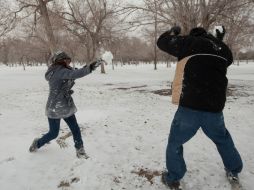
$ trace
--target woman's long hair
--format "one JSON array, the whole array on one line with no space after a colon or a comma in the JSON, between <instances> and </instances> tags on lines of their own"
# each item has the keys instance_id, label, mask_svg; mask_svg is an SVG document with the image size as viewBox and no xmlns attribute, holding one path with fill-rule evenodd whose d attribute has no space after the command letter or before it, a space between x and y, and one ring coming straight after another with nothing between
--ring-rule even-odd
<instances>
[{"instance_id":1,"label":"woman's long hair","mask_svg":"<svg viewBox=\"0 0 254 190\"><path fill-rule=\"evenodd\" d=\"M52 66L55 65L61 65L68 69L72 70L72 67L68 65L65 61L67 59L64 59L60 60L54 63Z\"/></svg>"}]
</instances>

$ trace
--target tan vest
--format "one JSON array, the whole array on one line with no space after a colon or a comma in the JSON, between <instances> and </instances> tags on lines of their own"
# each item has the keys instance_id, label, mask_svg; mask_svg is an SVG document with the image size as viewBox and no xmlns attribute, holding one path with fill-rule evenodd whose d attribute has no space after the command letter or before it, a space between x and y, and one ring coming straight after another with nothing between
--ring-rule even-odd
<instances>
[{"instance_id":1,"label":"tan vest","mask_svg":"<svg viewBox=\"0 0 254 190\"><path fill-rule=\"evenodd\" d=\"M182 90L182 86L184 70L186 64L188 60L191 56L189 56L182 59L177 63L175 73L174 79L172 85L172 103L178 105L179 103Z\"/></svg>"}]
</instances>

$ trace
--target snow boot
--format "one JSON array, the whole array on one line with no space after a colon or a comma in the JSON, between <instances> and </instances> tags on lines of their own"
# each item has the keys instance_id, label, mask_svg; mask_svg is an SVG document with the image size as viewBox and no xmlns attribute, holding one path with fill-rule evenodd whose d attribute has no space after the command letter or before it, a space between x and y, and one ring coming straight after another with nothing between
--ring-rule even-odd
<instances>
[{"instance_id":1,"label":"snow boot","mask_svg":"<svg viewBox=\"0 0 254 190\"><path fill-rule=\"evenodd\" d=\"M32 143L29 149L30 152L36 152L38 149L38 142L39 138L35 138Z\"/></svg>"},{"instance_id":2,"label":"snow boot","mask_svg":"<svg viewBox=\"0 0 254 190\"><path fill-rule=\"evenodd\" d=\"M238 174L234 174L230 171L226 169L226 176L230 183L234 183L239 184L239 179Z\"/></svg>"},{"instance_id":3,"label":"snow boot","mask_svg":"<svg viewBox=\"0 0 254 190\"><path fill-rule=\"evenodd\" d=\"M170 188L172 190L182 190L182 188L180 184L180 181L168 182L166 178L167 174L167 172L163 172L162 174L162 178L161 179L163 184Z\"/></svg>"},{"instance_id":4,"label":"snow boot","mask_svg":"<svg viewBox=\"0 0 254 190\"><path fill-rule=\"evenodd\" d=\"M80 158L88 159L89 157L86 153L84 149L84 147L80 147L79 149L76 149L76 155L79 159Z\"/></svg>"},{"instance_id":5,"label":"snow boot","mask_svg":"<svg viewBox=\"0 0 254 190\"><path fill-rule=\"evenodd\" d=\"M242 184L240 183L238 175L239 174L235 174L230 171L229 172L226 168L226 176L231 186L231 189L234 190L243 190Z\"/></svg>"}]
</instances>

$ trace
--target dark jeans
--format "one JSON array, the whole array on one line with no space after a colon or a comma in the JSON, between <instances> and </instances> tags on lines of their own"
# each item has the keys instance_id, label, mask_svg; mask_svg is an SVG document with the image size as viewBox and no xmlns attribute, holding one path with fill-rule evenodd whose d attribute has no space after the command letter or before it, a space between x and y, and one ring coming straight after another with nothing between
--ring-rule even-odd
<instances>
[{"instance_id":1,"label":"dark jeans","mask_svg":"<svg viewBox=\"0 0 254 190\"><path fill-rule=\"evenodd\" d=\"M60 126L60 120L62 119L54 119L48 118L49 126L49 132L43 136L43 137L38 140L38 148L42 147L44 145L50 141L58 137ZM67 118L64 118L65 123L66 122L70 129L72 133L75 145L75 149L76 147L77 149L83 146L83 143L79 126L78 125L75 115L73 115Z\"/></svg>"},{"instance_id":2,"label":"dark jeans","mask_svg":"<svg viewBox=\"0 0 254 190\"><path fill-rule=\"evenodd\" d=\"M179 107L176 113L171 126L166 153L166 164L168 172L167 178L168 182L179 181L184 175L186 171L186 167L185 162L183 156L183 147L182 145L188 141L196 134L197 130L201 127L204 132L215 144L224 164L225 168L235 174L241 172L243 166L241 158L234 144L230 134L225 127L223 112L218 113L214 113L199 111L194 110L182 107Z\"/></svg>"}]
</instances>

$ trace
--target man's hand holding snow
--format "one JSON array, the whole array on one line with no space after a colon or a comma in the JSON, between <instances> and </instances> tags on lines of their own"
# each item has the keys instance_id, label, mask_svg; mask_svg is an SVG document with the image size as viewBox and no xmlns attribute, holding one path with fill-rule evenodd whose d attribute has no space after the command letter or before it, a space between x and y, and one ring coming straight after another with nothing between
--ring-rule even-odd
<instances>
[{"instance_id":1,"label":"man's hand holding snow","mask_svg":"<svg viewBox=\"0 0 254 190\"><path fill-rule=\"evenodd\" d=\"M218 39L222 41L225 35L226 31L224 26L215 26L213 33L214 36Z\"/></svg>"}]
</instances>

